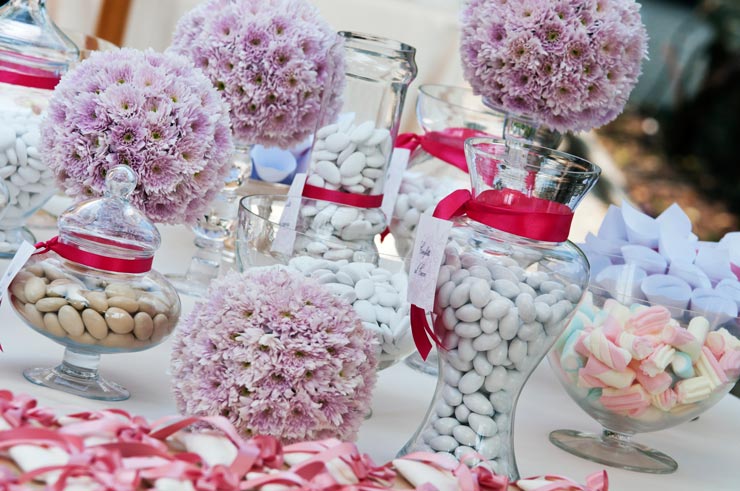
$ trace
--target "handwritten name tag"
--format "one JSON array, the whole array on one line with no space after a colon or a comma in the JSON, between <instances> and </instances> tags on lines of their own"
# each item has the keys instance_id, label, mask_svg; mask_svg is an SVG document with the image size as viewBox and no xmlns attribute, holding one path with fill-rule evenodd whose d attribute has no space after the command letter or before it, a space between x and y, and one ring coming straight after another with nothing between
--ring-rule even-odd
<instances>
[{"instance_id":1,"label":"handwritten name tag","mask_svg":"<svg viewBox=\"0 0 740 491\"><path fill-rule=\"evenodd\" d=\"M433 307L437 280L452 222L439 219L429 215L422 215L416 230L416 238L409 269L408 294L408 301L427 311L432 311Z\"/></svg>"}]
</instances>

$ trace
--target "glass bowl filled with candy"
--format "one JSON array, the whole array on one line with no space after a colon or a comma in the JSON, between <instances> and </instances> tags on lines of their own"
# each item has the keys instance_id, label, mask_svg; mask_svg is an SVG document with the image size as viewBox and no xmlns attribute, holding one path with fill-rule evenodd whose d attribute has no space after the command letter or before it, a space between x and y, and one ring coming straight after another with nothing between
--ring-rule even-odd
<instances>
[{"instance_id":1,"label":"glass bowl filled with candy","mask_svg":"<svg viewBox=\"0 0 740 491\"><path fill-rule=\"evenodd\" d=\"M621 256L601 256L598 260L610 262L593 275L588 296L549 355L549 362L570 396L603 427L602 435L586 434L572 430L558 430L550 433L550 440L560 448L590 460L631 470L654 473L669 473L676 470L677 464L670 456L632 441L633 434L665 429L691 420L716 403L733 387L740 374L740 322L737 316L740 297L740 282L731 277L713 281L687 266L675 265L665 272L656 261L631 255L630 246L625 246Z\"/></svg>"},{"instance_id":2,"label":"glass bowl filled with candy","mask_svg":"<svg viewBox=\"0 0 740 491\"><path fill-rule=\"evenodd\" d=\"M242 271L248 268L281 264L308 277L314 278L336 295L352 305L366 328L378 338L379 370L391 366L410 354L414 348L409 316L410 306L406 300L407 280L403 258L390 254L379 253L376 249L367 249L364 241L344 241L331 234L321 234L319 230L308 227L286 225L285 209L302 201L303 208L332 206L328 203L284 196L254 195L243 198L240 202L236 249L239 267Z\"/></svg>"}]
</instances>

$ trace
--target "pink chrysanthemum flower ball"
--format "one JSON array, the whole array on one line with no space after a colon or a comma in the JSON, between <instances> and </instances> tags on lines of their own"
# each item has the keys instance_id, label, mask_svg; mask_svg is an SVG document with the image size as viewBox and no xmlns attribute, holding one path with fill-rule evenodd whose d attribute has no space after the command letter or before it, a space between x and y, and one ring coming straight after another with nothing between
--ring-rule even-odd
<instances>
[{"instance_id":1,"label":"pink chrysanthemum flower ball","mask_svg":"<svg viewBox=\"0 0 740 491\"><path fill-rule=\"evenodd\" d=\"M42 138L41 149L42 157L68 195L83 199L103 195L107 170L119 164L129 165L138 176L138 184L131 198L134 204L156 222L172 224L194 223L223 186L233 150L227 107L206 77L183 56L126 49L97 52L63 77L53 93L41 129Z\"/></svg>"},{"instance_id":2,"label":"pink chrysanthemum flower ball","mask_svg":"<svg viewBox=\"0 0 740 491\"><path fill-rule=\"evenodd\" d=\"M244 436L273 435L285 443L334 437L344 440L353 440L370 406L377 364L375 338L362 324L351 305L336 297L315 281L284 269L267 268L238 273L232 272L212 283L208 299L198 305L176 331L171 361L175 398L180 412L187 415L219 415L227 417Z\"/></svg>"},{"instance_id":3,"label":"pink chrysanthemum flower ball","mask_svg":"<svg viewBox=\"0 0 740 491\"><path fill-rule=\"evenodd\" d=\"M188 13L178 23L170 49L189 57L197 67L201 68L231 107L231 119L236 142L289 148L301 142L319 127L334 120L341 106L341 96L344 85L344 58L336 33L320 15L318 10L305 0L207 0Z\"/></svg>"},{"instance_id":4,"label":"pink chrysanthemum flower ball","mask_svg":"<svg viewBox=\"0 0 740 491\"><path fill-rule=\"evenodd\" d=\"M461 49L464 74L476 93L482 95L487 103L513 113L528 116L560 132L589 130L611 121L621 112L641 72L641 63L647 52L647 35L639 13L640 5L630 0L469 0L463 11Z\"/></svg>"}]
</instances>

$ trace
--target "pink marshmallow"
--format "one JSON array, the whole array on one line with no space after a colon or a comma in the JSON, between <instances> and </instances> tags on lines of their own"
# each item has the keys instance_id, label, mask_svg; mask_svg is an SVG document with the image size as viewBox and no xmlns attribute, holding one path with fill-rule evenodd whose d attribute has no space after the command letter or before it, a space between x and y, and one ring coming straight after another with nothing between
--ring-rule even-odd
<instances>
[{"instance_id":1,"label":"pink marshmallow","mask_svg":"<svg viewBox=\"0 0 740 491\"><path fill-rule=\"evenodd\" d=\"M635 379L635 373L632 369L626 368L620 372L612 369L598 360L595 356L589 357L585 366L579 370L579 376L589 381L588 377L592 377L600 381L608 387L623 388L629 387ZM595 383L593 386L596 387Z\"/></svg>"},{"instance_id":2,"label":"pink marshmallow","mask_svg":"<svg viewBox=\"0 0 740 491\"><path fill-rule=\"evenodd\" d=\"M646 374L652 377L656 376L659 373L665 371L665 369L670 363L676 350L672 347L668 345L661 345L660 347L654 350L652 354L642 361L640 365L640 370Z\"/></svg>"},{"instance_id":3,"label":"pink marshmallow","mask_svg":"<svg viewBox=\"0 0 740 491\"><path fill-rule=\"evenodd\" d=\"M617 346L607 338L601 330L595 330L584 340L584 344L596 358L610 368L617 371L621 371L625 370L632 357L628 351Z\"/></svg>"},{"instance_id":4,"label":"pink marshmallow","mask_svg":"<svg viewBox=\"0 0 740 491\"><path fill-rule=\"evenodd\" d=\"M590 332L582 331L580 336L574 345L575 352L584 357L588 357L591 356L591 352L589 350L584 344L584 340L589 334Z\"/></svg>"},{"instance_id":5,"label":"pink marshmallow","mask_svg":"<svg viewBox=\"0 0 740 491\"><path fill-rule=\"evenodd\" d=\"M650 337L644 336L636 336L627 332L622 332L619 336L617 344L628 351L634 359L642 360L648 357L656 348L656 344Z\"/></svg>"},{"instance_id":6,"label":"pink marshmallow","mask_svg":"<svg viewBox=\"0 0 740 491\"><path fill-rule=\"evenodd\" d=\"M624 328L617 318L609 314L602 324L601 329L608 340L616 344L619 336L624 330Z\"/></svg>"},{"instance_id":7,"label":"pink marshmallow","mask_svg":"<svg viewBox=\"0 0 740 491\"><path fill-rule=\"evenodd\" d=\"M726 342L725 338L721 333L714 331L708 333L705 344L716 358L721 358L725 352Z\"/></svg>"},{"instance_id":8,"label":"pink marshmallow","mask_svg":"<svg viewBox=\"0 0 740 491\"><path fill-rule=\"evenodd\" d=\"M662 341L667 344L673 346L679 350L686 353L691 357L692 361L696 361L701 353L702 346L696 338L687 329L670 324L663 329L661 336Z\"/></svg>"},{"instance_id":9,"label":"pink marshmallow","mask_svg":"<svg viewBox=\"0 0 740 491\"><path fill-rule=\"evenodd\" d=\"M668 389L663 392L659 394L653 395L652 400L652 404L657 408L663 411L669 411L676 406L677 402L677 395L674 389Z\"/></svg>"},{"instance_id":10,"label":"pink marshmallow","mask_svg":"<svg viewBox=\"0 0 740 491\"><path fill-rule=\"evenodd\" d=\"M724 353L719 361L720 366L724 371L728 378L733 379L737 379L740 375L740 350L732 350Z\"/></svg>"},{"instance_id":11,"label":"pink marshmallow","mask_svg":"<svg viewBox=\"0 0 740 491\"><path fill-rule=\"evenodd\" d=\"M579 369L578 377L577 386L583 388L605 388L609 386L597 378L591 375L589 375L583 372L583 368Z\"/></svg>"},{"instance_id":12,"label":"pink marshmallow","mask_svg":"<svg viewBox=\"0 0 740 491\"><path fill-rule=\"evenodd\" d=\"M637 369L636 374L637 382L641 384L649 394L654 395L662 393L671 387L673 380L671 376L666 372L659 372L656 376L652 377Z\"/></svg>"},{"instance_id":13,"label":"pink marshmallow","mask_svg":"<svg viewBox=\"0 0 740 491\"><path fill-rule=\"evenodd\" d=\"M632 412L636 412L646 409L651 403L651 399L649 395L641 385L636 384L625 388L617 389L604 388L600 400L600 401L605 408L615 412L628 414Z\"/></svg>"},{"instance_id":14,"label":"pink marshmallow","mask_svg":"<svg viewBox=\"0 0 740 491\"><path fill-rule=\"evenodd\" d=\"M625 326L626 330L638 336L653 335L659 335L665 326L671 319L670 311L665 307L656 305L635 313L627 322Z\"/></svg>"},{"instance_id":15,"label":"pink marshmallow","mask_svg":"<svg viewBox=\"0 0 740 491\"><path fill-rule=\"evenodd\" d=\"M729 382L728 378L720 364L715 357L707 347L703 347L698 361L696 363L696 370L699 375L707 377L710 381L713 389Z\"/></svg>"}]
</instances>

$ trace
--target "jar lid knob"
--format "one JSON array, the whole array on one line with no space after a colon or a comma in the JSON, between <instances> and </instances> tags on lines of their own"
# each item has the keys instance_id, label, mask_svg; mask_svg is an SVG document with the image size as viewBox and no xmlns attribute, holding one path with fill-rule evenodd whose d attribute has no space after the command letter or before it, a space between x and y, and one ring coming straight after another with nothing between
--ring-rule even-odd
<instances>
[{"instance_id":1,"label":"jar lid knob","mask_svg":"<svg viewBox=\"0 0 740 491\"><path fill-rule=\"evenodd\" d=\"M114 167L107 172L106 179L106 185L105 196L120 199L126 201L134 190L138 181L136 174L129 166L121 164Z\"/></svg>"}]
</instances>

